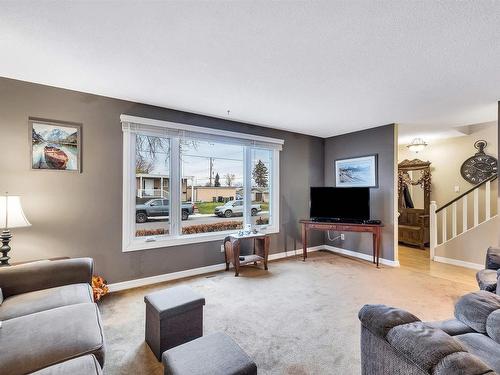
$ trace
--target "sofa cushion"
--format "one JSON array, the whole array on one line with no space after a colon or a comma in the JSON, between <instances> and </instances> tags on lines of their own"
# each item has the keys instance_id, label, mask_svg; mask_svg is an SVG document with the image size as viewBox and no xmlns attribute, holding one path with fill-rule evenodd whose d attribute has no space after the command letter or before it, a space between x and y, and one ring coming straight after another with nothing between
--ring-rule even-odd
<instances>
[{"instance_id":1,"label":"sofa cushion","mask_svg":"<svg viewBox=\"0 0 500 375\"><path fill-rule=\"evenodd\" d=\"M486 324L486 331L489 337L496 341L496 342L500 344L500 310L496 310L488 316Z\"/></svg>"},{"instance_id":2,"label":"sofa cushion","mask_svg":"<svg viewBox=\"0 0 500 375\"><path fill-rule=\"evenodd\" d=\"M0 320L5 320L55 308L73 304L93 302L92 290L89 284L81 283L83 284L74 284L15 295L5 299L3 304L0 307Z\"/></svg>"},{"instance_id":3,"label":"sofa cushion","mask_svg":"<svg viewBox=\"0 0 500 375\"><path fill-rule=\"evenodd\" d=\"M481 290L485 290L490 292L494 292L496 291L497 283L497 271L489 269L485 269L478 271L476 274L476 279Z\"/></svg>"},{"instance_id":4,"label":"sofa cushion","mask_svg":"<svg viewBox=\"0 0 500 375\"><path fill-rule=\"evenodd\" d=\"M477 357L467 352L456 352L445 357L433 368L432 375L463 375L494 374L492 369Z\"/></svg>"},{"instance_id":5,"label":"sofa cushion","mask_svg":"<svg viewBox=\"0 0 500 375\"><path fill-rule=\"evenodd\" d=\"M24 293L66 285L81 283L86 283L91 284L93 272L93 260L90 258L76 258L72 259L46 260L25 263L8 267L0 267L0 286L3 292L4 298Z\"/></svg>"},{"instance_id":6,"label":"sofa cushion","mask_svg":"<svg viewBox=\"0 0 500 375\"><path fill-rule=\"evenodd\" d=\"M398 352L402 353L414 363L419 364L419 367L428 372L446 356L453 353L465 351L464 347L456 340L442 330L430 327L422 322L415 322L394 327L387 334L386 339Z\"/></svg>"},{"instance_id":7,"label":"sofa cushion","mask_svg":"<svg viewBox=\"0 0 500 375\"><path fill-rule=\"evenodd\" d=\"M500 279L500 268L497 272L497 285L496 294L499 295L500 295L500 285L499 285L500 283L498 282Z\"/></svg>"},{"instance_id":8,"label":"sofa cushion","mask_svg":"<svg viewBox=\"0 0 500 375\"><path fill-rule=\"evenodd\" d=\"M431 327L443 330L443 331L452 336L460 334L475 332L473 329L464 323L456 319L448 319L448 320L429 322L425 322L425 324Z\"/></svg>"},{"instance_id":9,"label":"sofa cushion","mask_svg":"<svg viewBox=\"0 0 500 375\"><path fill-rule=\"evenodd\" d=\"M366 305L361 308L358 314L359 319L364 327L374 334L382 338L385 338L388 332L394 327L400 325L417 321L421 321L416 316L404 310L383 305Z\"/></svg>"},{"instance_id":10,"label":"sofa cushion","mask_svg":"<svg viewBox=\"0 0 500 375\"><path fill-rule=\"evenodd\" d=\"M29 373L73 358L89 354L94 354L102 367L104 360L104 341L99 313L95 303L84 303L61 307L3 321L0 337L0 348L8 348L8 350L0 350L0 363L2 367L2 373L12 375Z\"/></svg>"},{"instance_id":11,"label":"sofa cushion","mask_svg":"<svg viewBox=\"0 0 500 375\"><path fill-rule=\"evenodd\" d=\"M85 356L79 357L54 365L48 367L38 371L31 374L33 375L69 375L67 374L76 375L102 375L102 370L94 355L87 355Z\"/></svg>"},{"instance_id":12,"label":"sofa cushion","mask_svg":"<svg viewBox=\"0 0 500 375\"><path fill-rule=\"evenodd\" d=\"M454 337L467 349L467 351L476 356L492 368L495 372L500 373L500 344L496 342L487 336L479 333L467 333L469 334L459 335Z\"/></svg>"},{"instance_id":13,"label":"sofa cushion","mask_svg":"<svg viewBox=\"0 0 500 375\"><path fill-rule=\"evenodd\" d=\"M486 333L486 322L489 315L494 311L500 308L500 298L498 295L485 291L478 291L476 292L469 293L461 297L455 305L455 317L478 332L482 333Z\"/></svg>"}]
</instances>

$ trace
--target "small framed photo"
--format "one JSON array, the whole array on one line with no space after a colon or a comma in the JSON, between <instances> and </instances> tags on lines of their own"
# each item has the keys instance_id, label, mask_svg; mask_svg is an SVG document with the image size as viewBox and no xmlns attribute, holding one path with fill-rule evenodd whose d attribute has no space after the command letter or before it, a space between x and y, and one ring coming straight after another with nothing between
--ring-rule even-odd
<instances>
[{"instance_id":1,"label":"small framed photo","mask_svg":"<svg viewBox=\"0 0 500 375\"><path fill-rule=\"evenodd\" d=\"M56 170L76 172L81 172L81 124L51 120L46 120L35 118L29 118L30 149L31 153L30 162L32 170Z\"/></svg>"},{"instance_id":2,"label":"small framed photo","mask_svg":"<svg viewBox=\"0 0 500 375\"><path fill-rule=\"evenodd\" d=\"M378 187L378 155L371 155L353 158L335 160L335 179L337 187Z\"/></svg>"}]
</instances>

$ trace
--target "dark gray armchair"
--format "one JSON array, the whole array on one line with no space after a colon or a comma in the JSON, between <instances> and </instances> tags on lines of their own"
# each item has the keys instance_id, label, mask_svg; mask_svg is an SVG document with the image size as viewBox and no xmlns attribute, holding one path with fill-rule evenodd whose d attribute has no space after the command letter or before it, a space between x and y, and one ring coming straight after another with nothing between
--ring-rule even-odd
<instances>
[{"instance_id":1,"label":"dark gray armchair","mask_svg":"<svg viewBox=\"0 0 500 375\"><path fill-rule=\"evenodd\" d=\"M476 274L476 278L480 289L495 293L500 294L500 287L497 291L497 281L500 274L500 248L494 247L489 247L487 251L485 263L485 269L481 270Z\"/></svg>"},{"instance_id":2,"label":"dark gray armchair","mask_svg":"<svg viewBox=\"0 0 500 375\"><path fill-rule=\"evenodd\" d=\"M455 305L455 319L437 322L422 322L414 315L403 310L382 305L366 305L358 312L361 323L361 366L363 375L453 375L467 375L500 374L500 296L486 291L479 291L465 295Z\"/></svg>"}]
</instances>

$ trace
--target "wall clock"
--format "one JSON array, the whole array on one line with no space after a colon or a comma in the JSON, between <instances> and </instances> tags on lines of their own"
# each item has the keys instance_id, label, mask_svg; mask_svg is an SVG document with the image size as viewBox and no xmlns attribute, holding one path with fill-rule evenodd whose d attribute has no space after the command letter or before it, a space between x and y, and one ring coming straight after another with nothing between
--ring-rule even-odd
<instances>
[{"instance_id":1,"label":"wall clock","mask_svg":"<svg viewBox=\"0 0 500 375\"><path fill-rule=\"evenodd\" d=\"M485 154L484 149L487 145L486 140L479 140L474 143L474 147L479 151L476 154L464 161L461 167L461 174L464 179L472 184L478 184L486 180L497 173L497 160L495 157Z\"/></svg>"}]
</instances>

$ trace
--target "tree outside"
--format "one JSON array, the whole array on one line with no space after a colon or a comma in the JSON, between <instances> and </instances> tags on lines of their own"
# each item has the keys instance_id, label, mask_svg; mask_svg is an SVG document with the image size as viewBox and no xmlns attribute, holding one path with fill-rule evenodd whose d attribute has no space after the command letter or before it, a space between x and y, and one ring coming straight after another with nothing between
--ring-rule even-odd
<instances>
[{"instance_id":1,"label":"tree outside","mask_svg":"<svg viewBox=\"0 0 500 375\"><path fill-rule=\"evenodd\" d=\"M235 174L229 174L229 173L224 176L224 177L226 185L229 187L233 186L233 183L235 179Z\"/></svg>"},{"instance_id":2,"label":"tree outside","mask_svg":"<svg viewBox=\"0 0 500 375\"><path fill-rule=\"evenodd\" d=\"M259 159L252 172L252 176L254 180L258 187L262 187L263 188L268 187L268 169L264 163Z\"/></svg>"}]
</instances>

